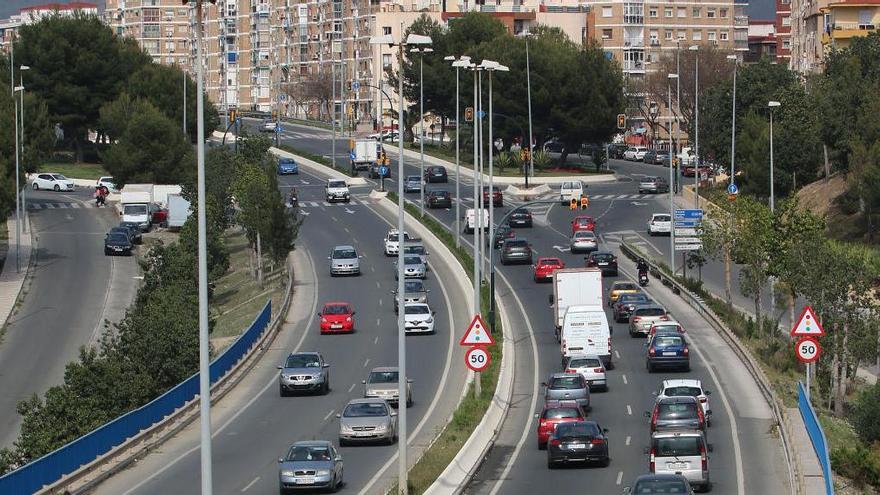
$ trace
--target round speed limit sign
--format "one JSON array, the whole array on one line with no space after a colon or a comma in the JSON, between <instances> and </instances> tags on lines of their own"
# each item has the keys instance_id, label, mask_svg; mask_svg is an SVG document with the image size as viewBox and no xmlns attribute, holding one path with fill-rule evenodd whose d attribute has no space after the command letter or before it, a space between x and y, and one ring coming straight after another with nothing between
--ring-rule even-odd
<instances>
[{"instance_id":1,"label":"round speed limit sign","mask_svg":"<svg viewBox=\"0 0 880 495\"><path fill-rule=\"evenodd\" d=\"M487 368L490 362L490 356L487 350L481 347L472 347L465 353L465 360L467 367L476 372L482 372Z\"/></svg>"},{"instance_id":2,"label":"round speed limit sign","mask_svg":"<svg viewBox=\"0 0 880 495\"><path fill-rule=\"evenodd\" d=\"M812 338L807 337L799 340L796 344L795 350L797 358L804 363L811 363L817 360L821 352L821 348L819 342Z\"/></svg>"}]
</instances>

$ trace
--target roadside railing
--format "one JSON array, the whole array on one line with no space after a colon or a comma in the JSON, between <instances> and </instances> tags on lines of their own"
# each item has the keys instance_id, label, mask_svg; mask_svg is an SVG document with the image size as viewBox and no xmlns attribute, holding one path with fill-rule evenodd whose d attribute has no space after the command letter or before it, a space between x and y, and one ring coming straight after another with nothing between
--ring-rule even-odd
<instances>
[{"instance_id":1,"label":"roadside railing","mask_svg":"<svg viewBox=\"0 0 880 495\"><path fill-rule=\"evenodd\" d=\"M823 474L827 495L833 495L834 491L831 462L829 456L828 443L818 417L806 394L803 384L799 380L798 385L798 407L803 419L807 432L818 458Z\"/></svg>"}]
</instances>

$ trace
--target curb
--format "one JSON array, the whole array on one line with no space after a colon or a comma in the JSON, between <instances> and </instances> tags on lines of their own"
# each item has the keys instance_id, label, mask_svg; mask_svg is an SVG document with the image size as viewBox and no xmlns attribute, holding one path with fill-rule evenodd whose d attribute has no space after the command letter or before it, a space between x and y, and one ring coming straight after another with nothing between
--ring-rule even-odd
<instances>
[{"instance_id":1,"label":"curb","mask_svg":"<svg viewBox=\"0 0 880 495\"><path fill-rule=\"evenodd\" d=\"M63 477L59 481L36 492L40 495L51 495L56 493L75 494L82 494L90 492L102 482L124 469L181 431L199 416L199 398L196 397L168 416L78 470ZM235 365L211 387L211 403L215 403L221 399L238 384L269 348L270 344L279 332L291 302L294 277L291 255L289 253L286 262L288 274L286 291L278 312L274 315L263 335Z\"/></svg>"},{"instance_id":2,"label":"curb","mask_svg":"<svg viewBox=\"0 0 880 495\"><path fill-rule=\"evenodd\" d=\"M298 164L317 171L322 174L336 178L344 179L348 185L367 185L368 183L364 177L350 177L330 167L278 148L274 147L269 147L269 152L277 156L288 158L294 158Z\"/></svg>"},{"instance_id":3,"label":"curb","mask_svg":"<svg viewBox=\"0 0 880 495\"><path fill-rule=\"evenodd\" d=\"M21 249L21 261L24 261L21 272L17 274L11 264L15 262L14 243L16 224L17 220L12 215L7 219L8 239L6 256L1 277L6 274L7 268L6 264L9 263L9 271L11 280L0 279L0 288L7 289L9 294L8 307L5 300L0 312L0 327L5 326L10 317L14 314L25 284L32 274L31 269L36 261L34 255L36 244L33 228L28 212L24 212L24 223L28 226L27 234L23 233L22 238L26 243L26 249Z\"/></svg>"}]
</instances>

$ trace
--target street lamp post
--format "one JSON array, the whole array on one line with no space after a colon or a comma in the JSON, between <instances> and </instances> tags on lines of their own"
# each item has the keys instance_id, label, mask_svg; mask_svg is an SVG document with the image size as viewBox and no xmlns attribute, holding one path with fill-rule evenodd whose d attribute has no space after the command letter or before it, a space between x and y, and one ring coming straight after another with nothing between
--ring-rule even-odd
<instances>
[{"instance_id":1,"label":"street lamp post","mask_svg":"<svg viewBox=\"0 0 880 495\"><path fill-rule=\"evenodd\" d=\"M332 135L331 158L331 167L335 169L336 163L336 67L335 60L331 60L331 88L332 92L331 107L331 119Z\"/></svg>"},{"instance_id":2,"label":"street lamp post","mask_svg":"<svg viewBox=\"0 0 880 495\"><path fill-rule=\"evenodd\" d=\"M488 60L483 60L480 65L487 71L488 75L489 125L489 132L488 141L489 154L488 158L489 170L488 185L490 198L489 201L489 227L488 236L489 244L487 248L489 255L489 278L490 294L494 294L494 279L495 275L494 264L494 194L493 185L494 175L493 158L494 154L493 123L493 95L492 76L495 71L505 72L509 71L509 68L494 61ZM495 324L495 307L494 298L489 301L490 306L489 311L489 321L490 330L494 332Z\"/></svg>"},{"instance_id":3,"label":"street lamp post","mask_svg":"<svg viewBox=\"0 0 880 495\"><path fill-rule=\"evenodd\" d=\"M695 165L694 173L695 181L694 196L695 208L699 209L700 205L699 196L699 182L701 173L700 168L701 161L699 151L699 68L698 45L692 45L688 49L695 52L695 90L694 94L695 104L694 110L695 114Z\"/></svg>"},{"instance_id":4,"label":"street lamp post","mask_svg":"<svg viewBox=\"0 0 880 495\"><path fill-rule=\"evenodd\" d=\"M21 160L24 161L25 126L24 109L24 95L23 72L24 71L30 70L30 67L25 65L19 65L19 71L21 92L20 93L20 136ZM27 182L25 181L24 187L20 188L21 192L21 200L16 202L18 206L20 203L20 211L17 205L17 219L21 217L21 231L27 235L27 220L20 215L22 211L26 213Z\"/></svg>"},{"instance_id":5,"label":"street lamp post","mask_svg":"<svg viewBox=\"0 0 880 495\"><path fill-rule=\"evenodd\" d=\"M15 108L14 113L15 127L14 125L15 143L15 153L16 197L16 268L19 273L21 269L20 260L21 215L20 208L20 172L19 125L19 114L18 105L14 97L14 92L24 91L23 86L15 86L13 89L13 101Z\"/></svg>"},{"instance_id":6,"label":"street lamp post","mask_svg":"<svg viewBox=\"0 0 880 495\"><path fill-rule=\"evenodd\" d=\"M681 192L680 182L680 176L678 172L680 169L680 162L677 158L675 161L676 165L676 171L674 179L676 182L674 189L680 196ZM676 42L676 74L681 74L680 65L681 39L679 38ZM676 78L676 103L678 107L678 115L681 115L681 107L680 78ZM679 121L676 130L676 140L679 153L682 147L681 142L681 126ZM670 157L670 167L672 167L672 157ZM673 184L670 184L670 188L672 188Z\"/></svg>"},{"instance_id":7,"label":"street lamp post","mask_svg":"<svg viewBox=\"0 0 880 495\"><path fill-rule=\"evenodd\" d=\"M473 183L474 205L474 227L473 231L474 259L473 275L474 293L474 314L481 314L480 292L481 276L481 248L480 244L481 238L480 233L483 228L481 180L482 176L480 155L481 149L480 141L481 123L479 103L480 99L480 88L479 81L482 68L475 64L470 64L470 68L474 71L474 105L477 111L474 120L474 179ZM474 372L475 386L475 394L479 397L481 393L481 384L480 373Z\"/></svg>"},{"instance_id":8,"label":"street lamp post","mask_svg":"<svg viewBox=\"0 0 880 495\"><path fill-rule=\"evenodd\" d=\"M532 147L533 139L532 116L530 80L530 68L529 45L529 39L532 34L528 31L523 31L523 37L525 38L526 54L527 97L528 117L529 137L528 150L529 162L525 172L525 188L529 189L529 177L532 172L533 174L533 151Z\"/></svg>"},{"instance_id":9,"label":"street lamp post","mask_svg":"<svg viewBox=\"0 0 880 495\"><path fill-rule=\"evenodd\" d=\"M453 61L452 65L456 71L456 171L455 210L455 231L456 247L460 247L460 242L461 230L460 221L461 217L460 212L460 177L460 127L461 123L460 116L460 87L459 74L462 67L466 68L470 66L470 57L466 56L462 56L457 59L453 56L448 56L443 59L449 61Z\"/></svg>"},{"instance_id":10,"label":"street lamp post","mask_svg":"<svg viewBox=\"0 0 880 495\"><path fill-rule=\"evenodd\" d=\"M399 108L399 118L398 195L398 238L400 246L397 259L397 291L398 305L401 309L398 314L398 389L399 397L406 397L407 392L406 367L406 349L404 319L404 259L403 238L405 230L403 176L404 178L404 142L402 136L402 114L404 106L403 78L401 73L398 82ZM407 474L408 469L407 446L407 412L405 406L398 409L398 492L404 495L408 493ZM369 43L398 47L398 67L402 72L403 64L403 53L406 46L411 45L415 46L432 44L432 39L428 36L409 34L405 41L395 43L391 34L380 36L372 37ZM400 23L400 32L403 33L403 23Z\"/></svg>"},{"instance_id":11,"label":"street lamp post","mask_svg":"<svg viewBox=\"0 0 880 495\"><path fill-rule=\"evenodd\" d=\"M672 186L674 172L672 164L673 152L672 125L677 119L672 107L671 88L671 81L674 80L678 83L679 75L677 74L668 74L668 106L670 114L669 142L670 148L669 153L670 157L669 176L669 204L671 228L670 233L670 261L671 273L675 273L675 248L674 215L674 203L673 199Z\"/></svg>"},{"instance_id":12,"label":"street lamp post","mask_svg":"<svg viewBox=\"0 0 880 495\"><path fill-rule=\"evenodd\" d=\"M782 105L777 101L769 101L768 106L770 113L769 125L770 143L770 193L769 204L772 216L775 212L774 176L774 162L773 139L773 117L774 109ZM774 277L771 276L769 280L770 282L770 308L771 314L775 309L775 295L774 286L775 284Z\"/></svg>"},{"instance_id":13,"label":"street lamp post","mask_svg":"<svg viewBox=\"0 0 880 495\"><path fill-rule=\"evenodd\" d=\"M410 51L419 55L419 87L420 93L419 114L420 170L421 179L422 183L420 187L420 213L423 218L424 215L424 163L424 142L425 138L424 131L424 112L423 105L424 101L423 66L423 58L425 53L433 52L433 49L429 47L417 47L410 50ZM399 180L403 180L402 176Z\"/></svg>"},{"instance_id":14,"label":"street lamp post","mask_svg":"<svg viewBox=\"0 0 880 495\"><path fill-rule=\"evenodd\" d=\"M737 69L737 59L736 55L728 55L726 58L733 61L734 66L733 77L732 108L731 142L730 173L729 183L734 185L735 167L735 143L736 133L735 129L736 121L736 91Z\"/></svg>"}]
</instances>

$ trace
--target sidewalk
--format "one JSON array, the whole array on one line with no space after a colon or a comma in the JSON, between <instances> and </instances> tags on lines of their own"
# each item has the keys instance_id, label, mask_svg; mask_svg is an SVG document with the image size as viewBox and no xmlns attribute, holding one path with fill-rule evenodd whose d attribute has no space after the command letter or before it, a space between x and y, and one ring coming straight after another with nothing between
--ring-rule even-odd
<instances>
[{"instance_id":1,"label":"sidewalk","mask_svg":"<svg viewBox=\"0 0 880 495\"><path fill-rule=\"evenodd\" d=\"M17 270L16 261L15 234L17 221L13 215L7 221L9 242L7 255L0 276L0 320L4 326L14 308L27 274L30 263L32 247L32 228L27 213L25 213L25 221L29 227L27 235L22 231L20 249L20 271Z\"/></svg>"}]
</instances>

